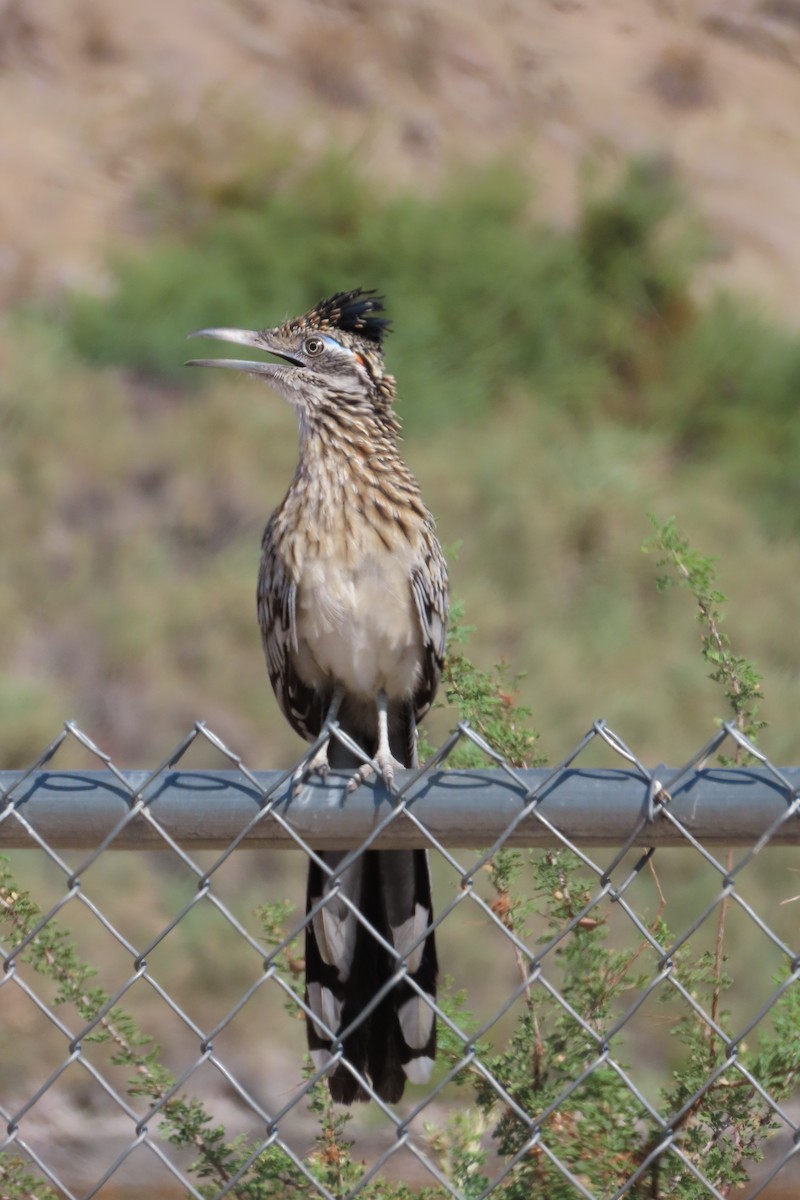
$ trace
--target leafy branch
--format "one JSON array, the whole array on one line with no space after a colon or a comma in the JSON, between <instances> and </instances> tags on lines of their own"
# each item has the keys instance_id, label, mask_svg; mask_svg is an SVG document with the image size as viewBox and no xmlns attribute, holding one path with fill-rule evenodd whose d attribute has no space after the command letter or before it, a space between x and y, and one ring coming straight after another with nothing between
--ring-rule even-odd
<instances>
[{"instance_id":1,"label":"leafy branch","mask_svg":"<svg viewBox=\"0 0 800 1200\"><path fill-rule=\"evenodd\" d=\"M437 703L437 707L449 706L456 710L459 720L467 723L511 765L526 767L541 765L545 760L536 747L540 735L529 725L530 709L517 703L517 688L522 674L510 679L508 665L501 662L487 671L477 667L466 654L464 647L475 627L464 624L464 606L460 600L454 600L451 605L446 654L442 680L445 701ZM466 768L485 765L485 755L466 739L458 745L448 758L449 766ZM433 752L424 730L420 730L419 756L424 759Z\"/></svg>"},{"instance_id":2,"label":"leafy branch","mask_svg":"<svg viewBox=\"0 0 800 1200\"><path fill-rule=\"evenodd\" d=\"M661 524L653 514L648 515L655 532L644 544L643 551L659 553L656 569L667 568L667 572L656 577L656 586L660 592L677 585L688 589L698 606L697 618L703 628L701 643L702 656L711 669L709 678L722 686L737 729L753 743L766 723L757 717L762 698L760 674L746 658L733 653L730 639L722 628L725 616L720 607L728 598L717 586L715 559L694 549L676 527L675 517ZM734 762L737 766L742 760L742 748L738 744Z\"/></svg>"}]
</instances>

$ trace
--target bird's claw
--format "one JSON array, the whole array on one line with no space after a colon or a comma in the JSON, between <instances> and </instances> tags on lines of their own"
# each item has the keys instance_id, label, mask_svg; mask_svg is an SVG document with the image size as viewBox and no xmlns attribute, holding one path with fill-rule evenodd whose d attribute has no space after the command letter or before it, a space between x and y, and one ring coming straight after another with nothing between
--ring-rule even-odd
<instances>
[{"instance_id":1,"label":"bird's claw","mask_svg":"<svg viewBox=\"0 0 800 1200\"><path fill-rule=\"evenodd\" d=\"M295 771L292 778L292 794L296 795L312 776L316 776L325 784L330 770L328 759L328 744L327 740L314 755L300 764Z\"/></svg>"},{"instance_id":2,"label":"bird's claw","mask_svg":"<svg viewBox=\"0 0 800 1200\"><path fill-rule=\"evenodd\" d=\"M379 750L372 762L363 763L348 782L347 787L347 792L352 793L363 783L367 782L373 775L380 775L387 789L391 790L393 786L395 770L405 770L405 764L396 759L389 753L384 754Z\"/></svg>"}]
</instances>

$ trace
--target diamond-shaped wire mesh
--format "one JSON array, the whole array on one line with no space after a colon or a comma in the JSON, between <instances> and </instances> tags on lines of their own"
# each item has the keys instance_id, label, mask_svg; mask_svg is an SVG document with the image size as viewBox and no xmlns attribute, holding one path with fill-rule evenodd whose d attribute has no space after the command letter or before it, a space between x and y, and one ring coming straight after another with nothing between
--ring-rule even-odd
<instances>
[{"instance_id":1,"label":"diamond-shaped wire mesh","mask_svg":"<svg viewBox=\"0 0 800 1200\"><path fill-rule=\"evenodd\" d=\"M649 769L600 721L557 767L526 772L509 766L471 728L462 724L421 770L401 774L394 792L366 785L345 798L345 776L292 791L292 772L253 772L202 723L153 771L123 772L72 723L27 771L0 774L0 844L11 856L0 886L0 924L5 970L0 986L0 1108L7 1131L0 1142L0 1194L87 1196L148 1189L163 1196L399 1196L402 1181L435 1197L551 1198L790 1196L800 1187L800 1005L796 847L800 839L800 771L774 767L732 727L724 727L680 769ZM334 1062L314 1072L305 1059L302 936L305 923L299 855L322 864L339 899L365 919L335 882L350 861L371 848L425 846L431 858L443 979L435 1008L441 1049L433 1078L390 1105L361 1077L369 1102L344 1116L328 1099L323 1078L343 1057L334 1033ZM446 770L455 748L468 741L486 757L487 770ZM707 766L726 740L754 766ZM224 770L190 769L196 747L214 750ZM331 847L348 851L333 875L318 853ZM398 966L392 981L415 986L398 954L383 941ZM613 769L585 765L599 746L614 759ZM68 750L83 755L79 771L57 767Z\"/></svg>"}]
</instances>

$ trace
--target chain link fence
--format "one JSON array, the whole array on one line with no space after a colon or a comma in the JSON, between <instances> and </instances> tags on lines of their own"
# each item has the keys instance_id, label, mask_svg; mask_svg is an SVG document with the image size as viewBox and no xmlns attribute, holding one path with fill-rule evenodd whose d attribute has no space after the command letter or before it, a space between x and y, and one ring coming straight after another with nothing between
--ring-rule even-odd
<instances>
[{"instance_id":1,"label":"chain link fence","mask_svg":"<svg viewBox=\"0 0 800 1200\"><path fill-rule=\"evenodd\" d=\"M345 796L346 778L334 775L292 793L292 772L253 772L202 723L153 771L123 771L72 723L27 771L0 773L0 846L10 859L0 892L4 971L1 983L0 1196L119 1196L128 1190L166 1196L457 1197L463 1200L580 1197L789 1197L800 1190L800 963L798 959L800 770L775 767L732 726L724 726L683 767L650 769L601 721L552 769L516 770L467 725L460 725L421 770L399 773L391 795L380 782ZM431 858L443 980L436 1008L440 1047L434 1078L392 1107L361 1080L371 1099L345 1116L325 1098L324 1071L312 1071L304 1052L301 869L286 847L315 860L324 848L349 851L338 870L367 849L425 847ZM484 757L484 768L450 766L467 746ZM223 767L190 769L199 746ZM58 765L75 751L85 756L78 770Z\"/></svg>"}]
</instances>

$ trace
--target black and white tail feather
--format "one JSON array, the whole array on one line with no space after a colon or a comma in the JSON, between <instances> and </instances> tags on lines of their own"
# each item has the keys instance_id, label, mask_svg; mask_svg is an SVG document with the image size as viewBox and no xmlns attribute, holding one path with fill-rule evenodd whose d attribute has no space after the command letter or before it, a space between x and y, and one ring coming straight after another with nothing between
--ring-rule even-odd
<instances>
[{"instance_id":1,"label":"black and white tail feather","mask_svg":"<svg viewBox=\"0 0 800 1200\"><path fill-rule=\"evenodd\" d=\"M324 896L330 897L306 926L306 1004L316 1019L307 1018L308 1048L317 1070L331 1062L339 1033L344 1032L343 1056L328 1076L332 1099L345 1104L370 1099L359 1077L367 1076L372 1090L389 1104L400 1100L406 1081L422 1084L430 1078L436 1051L435 1009L437 966L429 868L425 850L367 851L335 877L339 889L332 889L332 877L312 861L308 874L307 913L316 908ZM394 756L409 766L416 765L414 717L407 705L402 751L393 743ZM354 756L333 738L328 758L332 768L357 766ZM347 852L323 852L318 857L335 873ZM371 756L375 749L359 730L345 730ZM399 971L404 976L374 1004L375 998ZM342 898L342 894L361 912L362 921ZM380 944L377 934L394 950L393 954Z\"/></svg>"}]
</instances>

